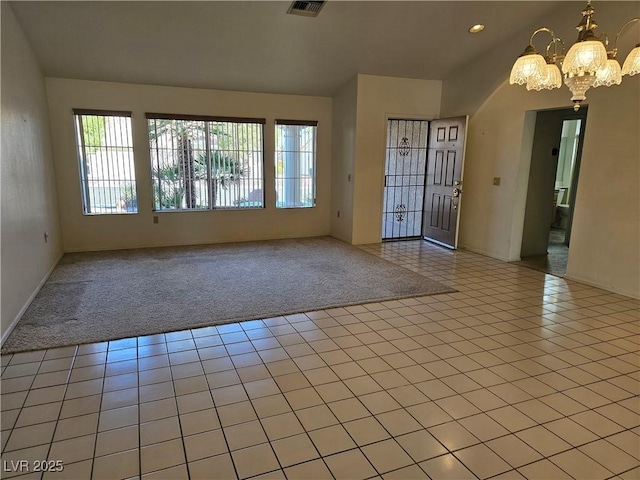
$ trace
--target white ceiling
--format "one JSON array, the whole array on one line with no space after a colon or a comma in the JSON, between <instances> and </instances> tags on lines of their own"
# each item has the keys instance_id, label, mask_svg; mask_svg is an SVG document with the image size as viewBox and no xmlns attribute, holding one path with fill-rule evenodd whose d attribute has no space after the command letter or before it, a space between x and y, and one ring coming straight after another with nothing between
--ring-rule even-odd
<instances>
[{"instance_id":1,"label":"white ceiling","mask_svg":"<svg viewBox=\"0 0 640 480\"><path fill-rule=\"evenodd\" d=\"M290 2L266 1L141 1L83 1L75 2L42 1L10 2L33 48L46 76L124 82L262 92L328 96L357 73L439 80L445 79L474 56L506 41L522 28L522 40L519 45L505 44L505 54L516 57L526 44L533 24L564 6L566 2L486 1L349 1L329 0L316 19L285 14ZM475 23L486 23L486 30L475 36L466 30ZM568 20L573 27L579 20L582 4L574 2L576 17Z\"/></svg>"}]
</instances>

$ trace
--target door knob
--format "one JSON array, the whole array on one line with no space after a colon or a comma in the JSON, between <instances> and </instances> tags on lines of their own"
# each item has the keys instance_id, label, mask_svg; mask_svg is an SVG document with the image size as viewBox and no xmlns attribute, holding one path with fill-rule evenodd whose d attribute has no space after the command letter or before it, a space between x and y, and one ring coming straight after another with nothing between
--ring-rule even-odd
<instances>
[{"instance_id":1,"label":"door knob","mask_svg":"<svg viewBox=\"0 0 640 480\"><path fill-rule=\"evenodd\" d=\"M460 195L463 191L459 188L455 188L454 187L452 197L453 195L452 202L454 211L455 210L457 210L459 201Z\"/></svg>"}]
</instances>

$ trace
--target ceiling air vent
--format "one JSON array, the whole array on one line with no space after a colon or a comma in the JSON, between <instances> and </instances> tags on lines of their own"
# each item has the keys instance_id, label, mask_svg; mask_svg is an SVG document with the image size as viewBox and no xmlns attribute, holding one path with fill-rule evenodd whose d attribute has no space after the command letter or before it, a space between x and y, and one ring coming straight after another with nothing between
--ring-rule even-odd
<instances>
[{"instance_id":1,"label":"ceiling air vent","mask_svg":"<svg viewBox=\"0 0 640 480\"><path fill-rule=\"evenodd\" d=\"M316 17L326 2L325 0L315 1L301 1L297 0L293 1L287 12L288 14L292 14L305 16Z\"/></svg>"}]
</instances>

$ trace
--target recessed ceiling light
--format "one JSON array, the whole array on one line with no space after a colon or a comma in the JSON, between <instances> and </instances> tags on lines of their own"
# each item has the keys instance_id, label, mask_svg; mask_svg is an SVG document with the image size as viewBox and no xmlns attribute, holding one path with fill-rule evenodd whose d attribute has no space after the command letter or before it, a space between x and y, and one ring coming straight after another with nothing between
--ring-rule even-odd
<instances>
[{"instance_id":1,"label":"recessed ceiling light","mask_svg":"<svg viewBox=\"0 0 640 480\"><path fill-rule=\"evenodd\" d=\"M478 33L484 30L485 29L485 25L481 24L476 24L469 28L469 32L472 33Z\"/></svg>"}]
</instances>

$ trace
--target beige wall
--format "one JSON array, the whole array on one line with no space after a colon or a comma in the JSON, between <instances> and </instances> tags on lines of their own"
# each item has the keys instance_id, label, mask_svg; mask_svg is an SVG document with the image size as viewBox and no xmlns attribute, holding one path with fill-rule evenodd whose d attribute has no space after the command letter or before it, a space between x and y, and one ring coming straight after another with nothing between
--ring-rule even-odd
<instances>
[{"instance_id":1,"label":"beige wall","mask_svg":"<svg viewBox=\"0 0 640 480\"><path fill-rule=\"evenodd\" d=\"M590 101L572 231L569 261L567 272L568 277L624 294L640 298L640 75L630 78L626 77L620 87L602 88L587 92Z\"/></svg>"},{"instance_id":2,"label":"beige wall","mask_svg":"<svg viewBox=\"0 0 640 480\"><path fill-rule=\"evenodd\" d=\"M62 254L62 249L53 166L44 79L30 46L16 20L8 2L1 2L2 59L1 106L1 198L1 329L3 341L46 279ZM49 236L46 244L44 236L46 231Z\"/></svg>"},{"instance_id":3,"label":"beige wall","mask_svg":"<svg viewBox=\"0 0 640 480\"><path fill-rule=\"evenodd\" d=\"M333 134L332 141L333 153L332 158L331 201L331 235L344 241L351 243L353 232L353 181L354 163L356 152L356 134L357 126L356 122L357 110L357 77L354 77L333 96Z\"/></svg>"},{"instance_id":4,"label":"beige wall","mask_svg":"<svg viewBox=\"0 0 640 480\"><path fill-rule=\"evenodd\" d=\"M392 118L433 119L439 117L442 88L442 81L421 80L367 75L358 75L357 100L356 154L354 175L353 220L353 230L352 243L357 244L375 243L381 240L387 119Z\"/></svg>"},{"instance_id":5,"label":"beige wall","mask_svg":"<svg viewBox=\"0 0 640 480\"><path fill-rule=\"evenodd\" d=\"M47 82L55 159L65 251L76 251L209 243L327 235L330 231L330 210L332 98L249 93L48 78ZM212 115L261 118L267 118L264 133L265 209L239 211L151 212L151 177L145 112ZM83 216L72 114L72 108L119 110L133 111L133 135L139 205L139 214ZM275 118L318 120L317 155L317 207L303 209L275 209L274 160L274 122ZM159 215L159 224L152 224L152 215Z\"/></svg>"},{"instance_id":6,"label":"beige wall","mask_svg":"<svg viewBox=\"0 0 640 480\"><path fill-rule=\"evenodd\" d=\"M588 90L587 95L589 105L568 262L567 277L636 297L640 297L640 202L639 185L640 146L638 141L640 93L640 77L626 77L621 86ZM533 111L570 106L570 92L565 87L551 92L529 93L522 87L510 86L506 80L471 118L465 164L465 203L461 215L460 246L504 260L518 260L520 251L535 115ZM501 187L492 186L492 177L501 177Z\"/></svg>"}]
</instances>

